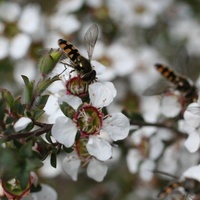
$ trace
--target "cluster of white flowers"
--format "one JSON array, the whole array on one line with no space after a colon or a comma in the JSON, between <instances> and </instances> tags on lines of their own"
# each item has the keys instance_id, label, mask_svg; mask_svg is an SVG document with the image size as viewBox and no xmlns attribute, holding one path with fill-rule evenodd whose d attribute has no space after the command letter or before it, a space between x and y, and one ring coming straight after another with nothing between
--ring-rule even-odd
<instances>
[{"instance_id":1,"label":"cluster of white flowers","mask_svg":"<svg viewBox=\"0 0 200 200\"><path fill-rule=\"evenodd\" d=\"M103 111L114 99L117 93L117 92L112 82L100 82L98 81L88 85L88 91L83 95L88 95L89 101L84 102L83 98L81 98L83 89L81 87L80 79L77 77L79 81L74 81L75 77L69 79L70 87L66 83L66 90L65 94L59 91L57 91L56 109L52 110L59 110L54 118L55 122L52 128L52 135L56 141L62 144L67 148L73 148L74 151L63 160L63 168L67 174L71 176L73 180L77 180L78 170L81 164L87 165L87 175L97 181L102 181L107 171L106 161L112 158L112 141L115 141L125 139L128 135L130 127L129 119L121 113L104 113ZM64 103L71 107L73 115L65 116L58 107ZM52 100L47 104L45 108L46 113L52 113L48 111L52 109ZM74 90L77 95L73 94ZM85 88L85 82L82 81L84 85ZM55 92L52 96L56 96ZM52 118L50 118L51 123Z\"/></svg>"}]
</instances>

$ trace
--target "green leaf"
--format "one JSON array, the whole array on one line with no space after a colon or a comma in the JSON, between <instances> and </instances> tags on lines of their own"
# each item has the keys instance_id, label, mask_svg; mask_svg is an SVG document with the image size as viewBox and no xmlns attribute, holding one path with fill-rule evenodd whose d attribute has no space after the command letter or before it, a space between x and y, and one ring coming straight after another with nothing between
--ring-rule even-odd
<instances>
[{"instance_id":1,"label":"green leaf","mask_svg":"<svg viewBox=\"0 0 200 200\"><path fill-rule=\"evenodd\" d=\"M35 105L37 108L42 109L43 109L46 104L47 101L49 97L49 95L43 95L39 97L38 97L37 101Z\"/></svg>"},{"instance_id":2,"label":"green leaf","mask_svg":"<svg viewBox=\"0 0 200 200\"><path fill-rule=\"evenodd\" d=\"M37 158L35 157L31 157L33 158L27 158L26 161L26 166L25 170L29 172L35 169L42 167L43 163Z\"/></svg>"},{"instance_id":3,"label":"green leaf","mask_svg":"<svg viewBox=\"0 0 200 200\"><path fill-rule=\"evenodd\" d=\"M70 153L73 152L74 149L72 148L66 148L63 144L63 149L66 153Z\"/></svg>"},{"instance_id":4,"label":"green leaf","mask_svg":"<svg viewBox=\"0 0 200 200\"><path fill-rule=\"evenodd\" d=\"M46 133L45 137L48 142L52 144L53 143L51 137L51 133L49 132L47 133Z\"/></svg>"},{"instance_id":5,"label":"green leaf","mask_svg":"<svg viewBox=\"0 0 200 200\"><path fill-rule=\"evenodd\" d=\"M45 79L38 84L37 89L38 94L42 94L53 82L60 80L59 76L55 76L52 78Z\"/></svg>"},{"instance_id":6,"label":"green leaf","mask_svg":"<svg viewBox=\"0 0 200 200\"><path fill-rule=\"evenodd\" d=\"M30 82L28 78L29 77L24 76L23 74L22 77L26 87L25 88L25 100L27 104L30 104L31 103L33 94L34 86L33 82Z\"/></svg>"},{"instance_id":7,"label":"green leaf","mask_svg":"<svg viewBox=\"0 0 200 200\"><path fill-rule=\"evenodd\" d=\"M34 114L33 113L33 117L36 121L40 116L41 118L41 116L44 112L45 111L40 109L34 108L36 109L32 109L32 110Z\"/></svg>"},{"instance_id":8,"label":"green leaf","mask_svg":"<svg viewBox=\"0 0 200 200\"><path fill-rule=\"evenodd\" d=\"M52 153L51 155L50 162L52 167L56 168L57 164L57 154L56 153Z\"/></svg>"},{"instance_id":9,"label":"green leaf","mask_svg":"<svg viewBox=\"0 0 200 200\"><path fill-rule=\"evenodd\" d=\"M20 173L20 168L18 166L18 156L17 151L11 150L13 149L4 148L0 148L0 177L7 180L12 178L16 176L16 175Z\"/></svg>"},{"instance_id":10,"label":"green leaf","mask_svg":"<svg viewBox=\"0 0 200 200\"><path fill-rule=\"evenodd\" d=\"M19 115L24 115L24 110L25 112L26 105L21 103L21 97L16 99L15 98L14 107L13 105L13 110L15 110L18 114Z\"/></svg>"},{"instance_id":11,"label":"green leaf","mask_svg":"<svg viewBox=\"0 0 200 200\"><path fill-rule=\"evenodd\" d=\"M4 100L2 99L0 99L0 120L2 123L5 116L6 105Z\"/></svg>"},{"instance_id":12,"label":"green leaf","mask_svg":"<svg viewBox=\"0 0 200 200\"><path fill-rule=\"evenodd\" d=\"M75 113L75 111L68 103L64 102L60 105L60 109L62 110L63 114L69 118L73 118L73 117Z\"/></svg>"},{"instance_id":13,"label":"green leaf","mask_svg":"<svg viewBox=\"0 0 200 200\"><path fill-rule=\"evenodd\" d=\"M25 143L20 149L20 156L25 157L31 157L32 155L32 141L29 141Z\"/></svg>"},{"instance_id":14,"label":"green leaf","mask_svg":"<svg viewBox=\"0 0 200 200\"><path fill-rule=\"evenodd\" d=\"M28 171L22 170L20 174L18 174L17 179L20 183L21 188L24 189L28 186L30 179L30 171Z\"/></svg>"},{"instance_id":15,"label":"green leaf","mask_svg":"<svg viewBox=\"0 0 200 200\"><path fill-rule=\"evenodd\" d=\"M2 89L2 98L6 100L5 101L10 108L12 108L14 103L14 99L12 95L8 90L4 89Z\"/></svg>"}]
</instances>

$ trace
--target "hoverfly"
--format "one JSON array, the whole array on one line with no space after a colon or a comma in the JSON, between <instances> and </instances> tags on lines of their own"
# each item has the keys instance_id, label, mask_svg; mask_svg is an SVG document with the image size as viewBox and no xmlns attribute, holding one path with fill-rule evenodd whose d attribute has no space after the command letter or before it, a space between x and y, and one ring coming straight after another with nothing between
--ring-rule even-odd
<instances>
[{"instance_id":1,"label":"hoverfly","mask_svg":"<svg viewBox=\"0 0 200 200\"><path fill-rule=\"evenodd\" d=\"M172 183L167 186L158 194L158 198L162 199L167 197L168 195L172 194L175 190L179 188L183 188L186 194L195 195L196 195L200 194L200 182L194 179L190 178L185 178L184 180L180 181L176 181Z\"/></svg>"},{"instance_id":2,"label":"hoverfly","mask_svg":"<svg viewBox=\"0 0 200 200\"><path fill-rule=\"evenodd\" d=\"M198 78L193 76L198 74L197 73L197 72L192 71L190 66L190 69L188 65L189 61L189 57L185 48L181 46L178 50L176 58L176 62L172 69L171 67L171 69L167 66L163 64L155 64L155 67L159 73L163 76L163 79L158 80L157 82L145 90L143 94L147 96L155 95L160 94L165 92L170 88L174 88L174 89L179 91L183 94L186 99L191 98L189 99L193 99L197 98L197 89L193 83L192 80L194 80Z\"/></svg>"},{"instance_id":3,"label":"hoverfly","mask_svg":"<svg viewBox=\"0 0 200 200\"><path fill-rule=\"evenodd\" d=\"M179 180L176 179L180 179L178 177L165 172L155 170L154 172L157 173L168 176L172 177L178 181L173 181L171 184L167 185L164 189L160 191L157 197L160 199L161 199L165 198L173 193L180 188L183 188L186 196L184 199L186 199L187 196L192 195L196 195L194 196L200 195L200 182L194 178L183 176L183 178ZM188 172L190 170L189 168Z\"/></svg>"},{"instance_id":4,"label":"hoverfly","mask_svg":"<svg viewBox=\"0 0 200 200\"><path fill-rule=\"evenodd\" d=\"M73 68L77 73L83 81L88 82L92 82L96 80L96 71L94 70L92 65L91 62L93 52L98 36L99 32L98 27L96 24L91 25L84 35L84 40L86 47L86 48L88 55L88 59L81 55L77 48L74 45L69 42L65 40L61 39L58 40L58 44L64 53L67 58L68 59L62 59L60 62Z\"/></svg>"}]
</instances>

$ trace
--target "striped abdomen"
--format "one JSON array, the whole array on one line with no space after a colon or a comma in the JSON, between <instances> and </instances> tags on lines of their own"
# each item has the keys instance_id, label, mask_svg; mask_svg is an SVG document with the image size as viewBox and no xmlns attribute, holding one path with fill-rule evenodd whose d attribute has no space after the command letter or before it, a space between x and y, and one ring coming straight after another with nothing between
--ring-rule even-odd
<instances>
[{"instance_id":1,"label":"striped abdomen","mask_svg":"<svg viewBox=\"0 0 200 200\"><path fill-rule=\"evenodd\" d=\"M181 182L173 182L173 183L164 188L158 195L158 198L162 199L163 198L164 198L169 195L176 189L179 187L183 186L183 183Z\"/></svg>"},{"instance_id":2,"label":"striped abdomen","mask_svg":"<svg viewBox=\"0 0 200 200\"><path fill-rule=\"evenodd\" d=\"M62 50L66 53L71 60L76 63L78 55L79 57L80 55L80 54L78 50L74 45L69 42L65 41L67 40L59 39L58 42L58 44Z\"/></svg>"},{"instance_id":3,"label":"striped abdomen","mask_svg":"<svg viewBox=\"0 0 200 200\"><path fill-rule=\"evenodd\" d=\"M161 64L155 64L156 69L161 73L163 77L165 77L167 79L176 86L176 89L182 92L186 92L191 89L192 86L191 85L187 79L183 77L177 75L170 69L166 66Z\"/></svg>"}]
</instances>

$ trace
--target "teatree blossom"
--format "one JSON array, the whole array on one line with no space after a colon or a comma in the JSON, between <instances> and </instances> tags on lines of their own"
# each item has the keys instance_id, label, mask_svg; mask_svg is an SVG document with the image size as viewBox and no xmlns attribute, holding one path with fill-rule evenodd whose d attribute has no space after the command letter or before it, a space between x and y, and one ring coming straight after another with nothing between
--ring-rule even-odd
<instances>
[{"instance_id":1,"label":"teatree blossom","mask_svg":"<svg viewBox=\"0 0 200 200\"><path fill-rule=\"evenodd\" d=\"M128 168L130 172L131 173L135 174L138 172L141 179L145 181L150 181L154 175L151 171L155 169L155 162L154 162L161 154L163 150L164 146L163 142L163 138L158 135L160 134L152 135L155 133L156 129L151 127L144 127L135 131L130 137L129 141L133 143L135 147L136 148L130 148L126 157L126 160Z\"/></svg>"},{"instance_id":2,"label":"teatree blossom","mask_svg":"<svg viewBox=\"0 0 200 200\"><path fill-rule=\"evenodd\" d=\"M89 104L83 103L79 97L71 95L66 95L62 98L60 103L67 102L76 112L74 115L73 119L66 117L58 117L55 123L52 128L52 134L55 139L59 142L67 147L70 147L74 144L77 132L78 130L81 134L81 137L85 137L89 138L88 142L86 146L88 153L101 161L108 160L112 155L112 150L111 146L108 141L107 141L101 137L101 130L105 131L113 141L121 140L127 137L129 132L129 128L130 124L128 118L121 113L115 113L104 116L101 110L101 108L109 105L113 100L116 95L116 91L113 84L110 82L95 82L88 87L89 95L91 103Z\"/></svg>"},{"instance_id":3,"label":"teatree blossom","mask_svg":"<svg viewBox=\"0 0 200 200\"><path fill-rule=\"evenodd\" d=\"M101 182L104 178L107 172L108 168L105 162L100 161L94 158L90 158L89 162L87 166L86 172L88 176L98 182ZM73 152L64 158L63 163L63 170L75 181L77 180L78 172L81 165L81 160L77 153Z\"/></svg>"},{"instance_id":4,"label":"teatree blossom","mask_svg":"<svg viewBox=\"0 0 200 200\"><path fill-rule=\"evenodd\" d=\"M200 107L199 103L194 103L190 104L184 113L184 121L182 127L182 129L189 134L189 136L185 142L185 147L191 152L195 152L199 149L200 145Z\"/></svg>"}]
</instances>

